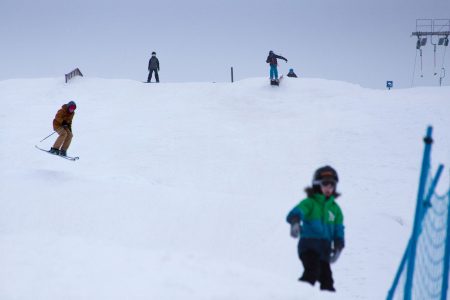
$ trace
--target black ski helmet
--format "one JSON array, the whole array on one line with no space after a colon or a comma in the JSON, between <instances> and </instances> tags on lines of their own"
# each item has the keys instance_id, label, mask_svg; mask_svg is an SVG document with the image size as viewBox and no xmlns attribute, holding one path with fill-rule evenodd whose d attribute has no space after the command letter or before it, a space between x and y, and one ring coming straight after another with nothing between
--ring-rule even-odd
<instances>
[{"instance_id":1,"label":"black ski helmet","mask_svg":"<svg viewBox=\"0 0 450 300\"><path fill-rule=\"evenodd\" d=\"M315 185L319 185L321 181L325 179L335 181L333 182L338 183L339 180L338 175L335 169L328 165L327 165L317 169L314 174L312 184Z\"/></svg>"}]
</instances>

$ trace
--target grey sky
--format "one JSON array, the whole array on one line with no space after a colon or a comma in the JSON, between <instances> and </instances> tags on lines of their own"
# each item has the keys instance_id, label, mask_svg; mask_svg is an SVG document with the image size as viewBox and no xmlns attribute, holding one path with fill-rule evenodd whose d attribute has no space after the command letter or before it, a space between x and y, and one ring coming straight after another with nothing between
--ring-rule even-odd
<instances>
[{"instance_id":1,"label":"grey sky","mask_svg":"<svg viewBox=\"0 0 450 300\"><path fill-rule=\"evenodd\" d=\"M415 46L416 38L410 36L415 29L416 19L422 18L439 19L450 19L450 0L383 0L375 1L353 0L298 0L286 1L248 0L155 0L107 1L103 0L0 0L0 31L2 44L0 48L0 80L15 78L53 77L60 76L78 66L87 77L126 78L145 81L147 74L147 65L151 51L156 51L161 64L161 82L208 81L229 81L231 65L235 70L235 79L268 76L268 67L265 60L269 50L285 56L289 63L280 62L280 71L285 74L291 66L299 76L341 80L356 83L365 87L384 88L386 80L393 80L396 87L411 87L416 51ZM415 85L438 85L438 76L433 76L433 48L428 44L423 50L424 59L423 70L424 77L420 78L419 60L415 70ZM450 53L446 53L445 66L448 74L444 81L445 86L450 84ZM439 47L437 54L437 68L439 72L442 66L444 47Z\"/></svg>"}]
</instances>

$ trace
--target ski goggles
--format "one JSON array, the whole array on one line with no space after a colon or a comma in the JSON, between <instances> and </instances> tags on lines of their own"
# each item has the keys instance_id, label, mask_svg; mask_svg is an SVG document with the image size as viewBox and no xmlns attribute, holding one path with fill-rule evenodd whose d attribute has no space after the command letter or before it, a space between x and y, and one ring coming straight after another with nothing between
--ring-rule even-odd
<instances>
[{"instance_id":1,"label":"ski goggles","mask_svg":"<svg viewBox=\"0 0 450 300\"><path fill-rule=\"evenodd\" d=\"M320 182L320 186L323 187L328 187L330 186L334 188L336 186L336 182L333 180L321 180Z\"/></svg>"},{"instance_id":2,"label":"ski goggles","mask_svg":"<svg viewBox=\"0 0 450 300\"><path fill-rule=\"evenodd\" d=\"M69 112L71 112L75 111L76 107L76 105L70 105L68 108Z\"/></svg>"},{"instance_id":3,"label":"ski goggles","mask_svg":"<svg viewBox=\"0 0 450 300\"><path fill-rule=\"evenodd\" d=\"M329 179L325 179L321 180L318 180L314 181L314 185L320 185L322 187L326 187L330 186L332 187L336 187L336 183L337 184L335 180Z\"/></svg>"}]
</instances>

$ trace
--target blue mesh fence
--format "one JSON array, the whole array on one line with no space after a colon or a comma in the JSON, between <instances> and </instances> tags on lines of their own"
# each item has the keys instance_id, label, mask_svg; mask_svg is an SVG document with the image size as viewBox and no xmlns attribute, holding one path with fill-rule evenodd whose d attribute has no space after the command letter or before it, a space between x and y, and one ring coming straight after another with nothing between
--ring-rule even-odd
<instances>
[{"instance_id":1,"label":"blue mesh fence","mask_svg":"<svg viewBox=\"0 0 450 300\"><path fill-rule=\"evenodd\" d=\"M442 299L441 296L444 277L445 265L445 259L447 235L447 227L449 199L448 195L442 196L438 196L434 194L430 202L431 207L427 207L422 223L422 230L418 239L416 253L415 270L413 278L412 287L411 299Z\"/></svg>"},{"instance_id":2,"label":"blue mesh fence","mask_svg":"<svg viewBox=\"0 0 450 300\"><path fill-rule=\"evenodd\" d=\"M431 168L432 127L429 127L425 139L425 148L418 194L413 231L391 288L388 293L387 299L422 300L429 300L436 299L443 300L450 299L450 293L448 289L449 282L450 234L450 190L444 195L436 195L435 189L443 169L443 165L439 166L436 174L432 177Z\"/></svg>"}]
</instances>

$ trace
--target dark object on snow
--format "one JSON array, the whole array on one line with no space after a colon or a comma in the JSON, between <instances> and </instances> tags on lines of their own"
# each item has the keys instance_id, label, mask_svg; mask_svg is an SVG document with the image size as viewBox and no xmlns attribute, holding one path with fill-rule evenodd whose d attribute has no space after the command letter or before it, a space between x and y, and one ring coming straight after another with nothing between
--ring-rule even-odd
<instances>
[{"instance_id":1,"label":"dark object on snow","mask_svg":"<svg viewBox=\"0 0 450 300\"><path fill-rule=\"evenodd\" d=\"M77 68L73 70L67 74L65 74L65 81L66 83L72 78L76 76L80 76L83 77L83 75L79 69L80 68Z\"/></svg>"},{"instance_id":2,"label":"dark object on snow","mask_svg":"<svg viewBox=\"0 0 450 300\"><path fill-rule=\"evenodd\" d=\"M283 75L282 75L277 79L270 79L270 84L275 86L279 86L280 83L283 77Z\"/></svg>"},{"instance_id":3,"label":"dark object on snow","mask_svg":"<svg viewBox=\"0 0 450 300\"><path fill-rule=\"evenodd\" d=\"M290 72L286 75L289 77L292 77L297 78L297 75L295 74L293 69L292 68L288 71Z\"/></svg>"},{"instance_id":4,"label":"dark object on snow","mask_svg":"<svg viewBox=\"0 0 450 300\"><path fill-rule=\"evenodd\" d=\"M60 150L52 147L48 152L52 154L59 155L60 154Z\"/></svg>"},{"instance_id":5,"label":"dark object on snow","mask_svg":"<svg viewBox=\"0 0 450 300\"><path fill-rule=\"evenodd\" d=\"M151 82L153 71L155 74L155 78L157 83L159 83L159 75L158 73L160 69L160 66L158 58L156 57L156 53L154 52L152 52L152 56L149 61L148 68L149 73L148 77L147 82Z\"/></svg>"}]
</instances>

